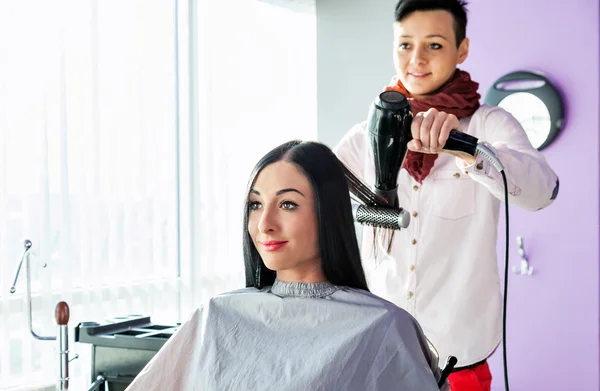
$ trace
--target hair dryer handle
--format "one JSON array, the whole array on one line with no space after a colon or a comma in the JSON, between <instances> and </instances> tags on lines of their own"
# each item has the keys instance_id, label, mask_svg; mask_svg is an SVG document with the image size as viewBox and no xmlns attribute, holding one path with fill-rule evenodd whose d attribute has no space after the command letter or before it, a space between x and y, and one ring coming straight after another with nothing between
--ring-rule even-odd
<instances>
[{"instance_id":1,"label":"hair dryer handle","mask_svg":"<svg viewBox=\"0 0 600 391\"><path fill-rule=\"evenodd\" d=\"M465 133L455 130L451 130L448 138L443 148L445 150L455 151L459 151L464 152L470 155L475 156L479 140L475 137Z\"/></svg>"}]
</instances>

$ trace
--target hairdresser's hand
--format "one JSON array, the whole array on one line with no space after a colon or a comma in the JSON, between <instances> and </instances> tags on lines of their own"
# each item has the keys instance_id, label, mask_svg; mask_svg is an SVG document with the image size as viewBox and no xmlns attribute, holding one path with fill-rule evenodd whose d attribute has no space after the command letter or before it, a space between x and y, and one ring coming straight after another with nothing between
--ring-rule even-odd
<instances>
[{"instance_id":1,"label":"hairdresser's hand","mask_svg":"<svg viewBox=\"0 0 600 391\"><path fill-rule=\"evenodd\" d=\"M431 154L436 154L442 152L448 153L464 160L469 164L476 162L474 157L464 152L450 151L442 150L449 136L450 130L456 130L460 131L460 123L458 119L455 115L439 111L434 108L430 108L427 112L421 112L416 114L412 122L411 129L413 140L408 143L408 149L412 151Z\"/></svg>"}]
</instances>

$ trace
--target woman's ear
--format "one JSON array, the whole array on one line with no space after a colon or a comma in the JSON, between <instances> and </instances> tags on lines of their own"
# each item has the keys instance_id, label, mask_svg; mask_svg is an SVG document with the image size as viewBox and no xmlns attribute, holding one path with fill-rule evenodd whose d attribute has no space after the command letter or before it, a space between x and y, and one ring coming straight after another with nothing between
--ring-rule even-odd
<instances>
[{"instance_id":1,"label":"woman's ear","mask_svg":"<svg viewBox=\"0 0 600 391\"><path fill-rule=\"evenodd\" d=\"M470 42L469 38L465 37L461 43L458 48L458 55L457 64L461 64L467 59L469 51L469 46Z\"/></svg>"}]
</instances>

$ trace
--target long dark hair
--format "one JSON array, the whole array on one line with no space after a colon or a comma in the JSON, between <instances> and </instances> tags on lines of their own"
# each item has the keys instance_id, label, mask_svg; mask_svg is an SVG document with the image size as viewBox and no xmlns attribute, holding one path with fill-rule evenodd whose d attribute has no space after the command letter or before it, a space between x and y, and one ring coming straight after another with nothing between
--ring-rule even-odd
<instances>
[{"instance_id":1,"label":"long dark hair","mask_svg":"<svg viewBox=\"0 0 600 391\"><path fill-rule=\"evenodd\" d=\"M362 264L352 215L349 191L342 164L329 147L319 142L305 142L294 140L278 146L265 155L254 167L248 182L244 212L243 239L243 247L245 266L246 287L262 288L273 284L277 273L267 268L255 247L248 231L249 207L248 197L257 177L266 166L279 161L284 161L296 165L304 174L312 186L318 226L318 238L323 272L327 280L336 285L368 290L367 284Z\"/></svg>"}]
</instances>

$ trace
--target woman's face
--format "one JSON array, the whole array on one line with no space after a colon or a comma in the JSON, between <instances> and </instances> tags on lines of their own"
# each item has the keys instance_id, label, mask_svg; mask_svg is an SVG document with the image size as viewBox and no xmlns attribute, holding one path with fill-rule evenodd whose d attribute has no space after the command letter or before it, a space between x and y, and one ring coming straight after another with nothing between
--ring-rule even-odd
<instances>
[{"instance_id":1,"label":"woman's face","mask_svg":"<svg viewBox=\"0 0 600 391\"><path fill-rule=\"evenodd\" d=\"M266 267L277 272L277 277L283 281L306 282L319 282L325 280L322 270L318 234L318 226L313 189L305 175L293 164L283 161L278 161L267 166L259 173L249 195L249 206L248 231Z\"/></svg>"},{"instance_id":2,"label":"woman's face","mask_svg":"<svg viewBox=\"0 0 600 391\"><path fill-rule=\"evenodd\" d=\"M454 26L454 19L451 13L441 10L434 11L416 11L411 13L399 22L394 23L394 63L398 77L407 90L415 97L423 97L435 92L450 80L459 64L463 63L468 55L469 41L466 37L457 48Z\"/></svg>"}]
</instances>

